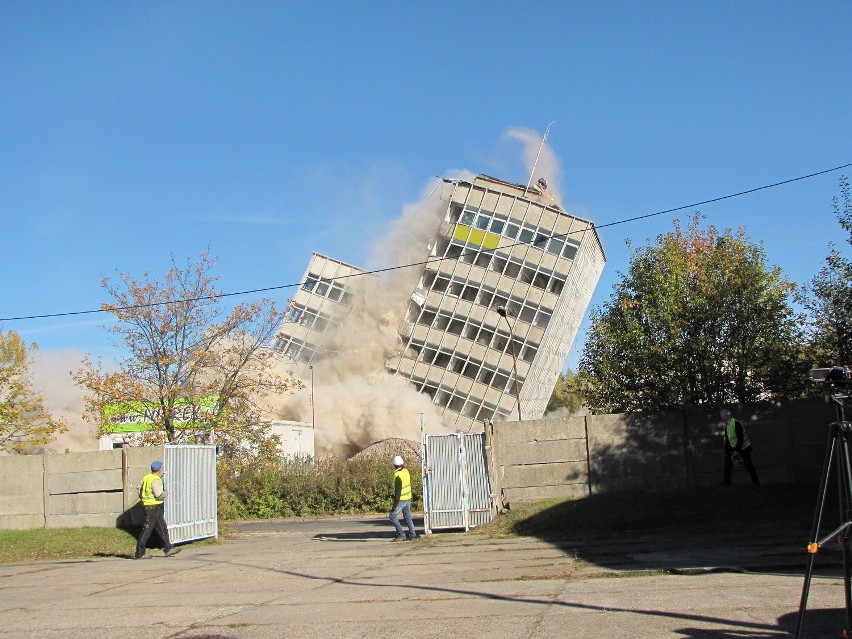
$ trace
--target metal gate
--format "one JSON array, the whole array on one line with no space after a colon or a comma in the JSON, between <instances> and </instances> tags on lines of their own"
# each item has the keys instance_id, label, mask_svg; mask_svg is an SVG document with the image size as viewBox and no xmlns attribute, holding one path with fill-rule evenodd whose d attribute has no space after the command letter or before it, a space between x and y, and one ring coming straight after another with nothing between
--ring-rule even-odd
<instances>
[{"instance_id":1,"label":"metal gate","mask_svg":"<svg viewBox=\"0 0 852 639\"><path fill-rule=\"evenodd\" d=\"M485 451L484 434L474 434L428 435L422 431L422 452L421 456L423 484L424 527L427 534L434 530L461 528L466 530L489 522L492 517L491 496Z\"/></svg>"},{"instance_id":2,"label":"metal gate","mask_svg":"<svg viewBox=\"0 0 852 639\"><path fill-rule=\"evenodd\" d=\"M164 486L169 492L169 496L165 501L165 514L171 541L176 543L211 537L218 537L216 447L211 445L165 445L164 462L165 467Z\"/></svg>"}]
</instances>

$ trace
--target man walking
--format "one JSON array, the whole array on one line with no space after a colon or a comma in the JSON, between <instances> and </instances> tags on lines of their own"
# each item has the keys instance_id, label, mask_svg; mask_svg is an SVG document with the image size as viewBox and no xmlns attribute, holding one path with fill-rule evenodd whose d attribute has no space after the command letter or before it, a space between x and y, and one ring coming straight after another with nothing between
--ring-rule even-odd
<instances>
[{"instance_id":1,"label":"man walking","mask_svg":"<svg viewBox=\"0 0 852 639\"><path fill-rule=\"evenodd\" d=\"M393 478L394 492L394 504L389 516L398 534L393 541L412 540L418 538L416 533L411 514L411 502L412 494L410 473L404 466L404 459L398 455L393 458L393 463L395 470ZM402 512L408 529L407 538L399 520L400 511Z\"/></svg>"},{"instance_id":2,"label":"man walking","mask_svg":"<svg viewBox=\"0 0 852 639\"><path fill-rule=\"evenodd\" d=\"M150 466L151 472L143 477L140 492L140 497L145 513L143 526L138 538L134 559L146 559L152 556L146 553L146 545L152 532L152 528L156 530L164 543L164 555L169 557L179 553L181 549L173 546L170 541L164 514L164 501L168 495L168 491L164 490L162 478L163 470L163 465L161 461L153 461Z\"/></svg>"},{"instance_id":3,"label":"man walking","mask_svg":"<svg viewBox=\"0 0 852 639\"><path fill-rule=\"evenodd\" d=\"M730 485L733 465L744 465L750 476L753 484L759 485L759 479L751 457L752 448L751 443L741 423L733 417L729 409L721 409L720 415L725 423L724 443L725 447L725 459L722 485Z\"/></svg>"}]
</instances>

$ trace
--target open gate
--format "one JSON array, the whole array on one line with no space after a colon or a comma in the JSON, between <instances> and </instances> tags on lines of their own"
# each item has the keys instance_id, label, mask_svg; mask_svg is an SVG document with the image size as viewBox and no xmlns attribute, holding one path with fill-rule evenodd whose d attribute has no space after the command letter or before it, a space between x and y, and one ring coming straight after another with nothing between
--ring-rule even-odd
<instances>
[{"instance_id":1,"label":"open gate","mask_svg":"<svg viewBox=\"0 0 852 639\"><path fill-rule=\"evenodd\" d=\"M465 531L492 520L491 494L487 468L484 434L471 434L459 433L447 435L427 435L424 430L422 434L422 445L421 458L423 483L424 527L427 534L434 530L463 528Z\"/></svg>"},{"instance_id":2,"label":"open gate","mask_svg":"<svg viewBox=\"0 0 852 639\"><path fill-rule=\"evenodd\" d=\"M169 496L165 501L165 515L168 526L170 540L174 543L178 543L210 537L218 537L216 447L211 445L166 445L164 453L165 476L163 480L165 489L169 490Z\"/></svg>"}]
</instances>

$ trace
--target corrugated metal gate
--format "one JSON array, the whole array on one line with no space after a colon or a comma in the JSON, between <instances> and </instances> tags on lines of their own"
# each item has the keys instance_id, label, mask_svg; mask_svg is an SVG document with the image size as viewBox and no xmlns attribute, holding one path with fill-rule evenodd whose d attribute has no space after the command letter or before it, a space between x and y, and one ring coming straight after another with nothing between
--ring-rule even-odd
<instances>
[{"instance_id":1,"label":"corrugated metal gate","mask_svg":"<svg viewBox=\"0 0 852 639\"><path fill-rule=\"evenodd\" d=\"M169 496L165 501L165 514L171 541L176 543L211 537L218 537L216 447L211 445L165 445L164 462L165 467L164 486L169 492Z\"/></svg>"},{"instance_id":2,"label":"corrugated metal gate","mask_svg":"<svg viewBox=\"0 0 852 639\"><path fill-rule=\"evenodd\" d=\"M484 434L474 434L428 435L422 432L422 465L424 513L424 526L427 533L440 529L462 528L466 530L489 522L492 517L491 495L485 451Z\"/></svg>"}]
</instances>

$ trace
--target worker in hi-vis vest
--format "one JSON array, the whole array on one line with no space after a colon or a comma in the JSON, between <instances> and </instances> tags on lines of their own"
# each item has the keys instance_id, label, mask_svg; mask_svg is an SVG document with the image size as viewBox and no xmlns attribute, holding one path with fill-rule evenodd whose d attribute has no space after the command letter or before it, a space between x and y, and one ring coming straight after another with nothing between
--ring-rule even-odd
<instances>
[{"instance_id":1,"label":"worker in hi-vis vest","mask_svg":"<svg viewBox=\"0 0 852 639\"><path fill-rule=\"evenodd\" d=\"M412 540L417 538L416 532L411 513L411 501L412 497L410 472L404 467L404 459L398 455L393 458L393 463L395 471L393 477L394 501L389 517L395 528L397 534L393 541ZM400 523L399 518L400 513L403 514L408 530L407 536Z\"/></svg>"},{"instance_id":2,"label":"worker in hi-vis vest","mask_svg":"<svg viewBox=\"0 0 852 639\"><path fill-rule=\"evenodd\" d=\"M759 485L758 475L751 458L752 445L741 423L733 417L729 409L721 409L720 414L725 426L724 437L725 457L724 471L722 485L730 485L733 465L743 465L749 473L753 484Z\"/></svg>"},{"instance_id":3,"label":"worker in hi-vis vest","mask_svg":"<svg viewBox=\"0 0 852 639\"><path fill-rule=\"evenodd\" d=\"M144 510L144 522L138 538L134 559L146 559L152 556L146 553L146 545L154 528L164 542L164 555L169 558L182 550L173 546L170 540L164 513L164 501L168 495L168 491L164 489L162 477L163 471L163 465L161 461L153 461L150 466L151 472L143 477L140 492L140 497Z\"/></svg>"}]
</instances>

